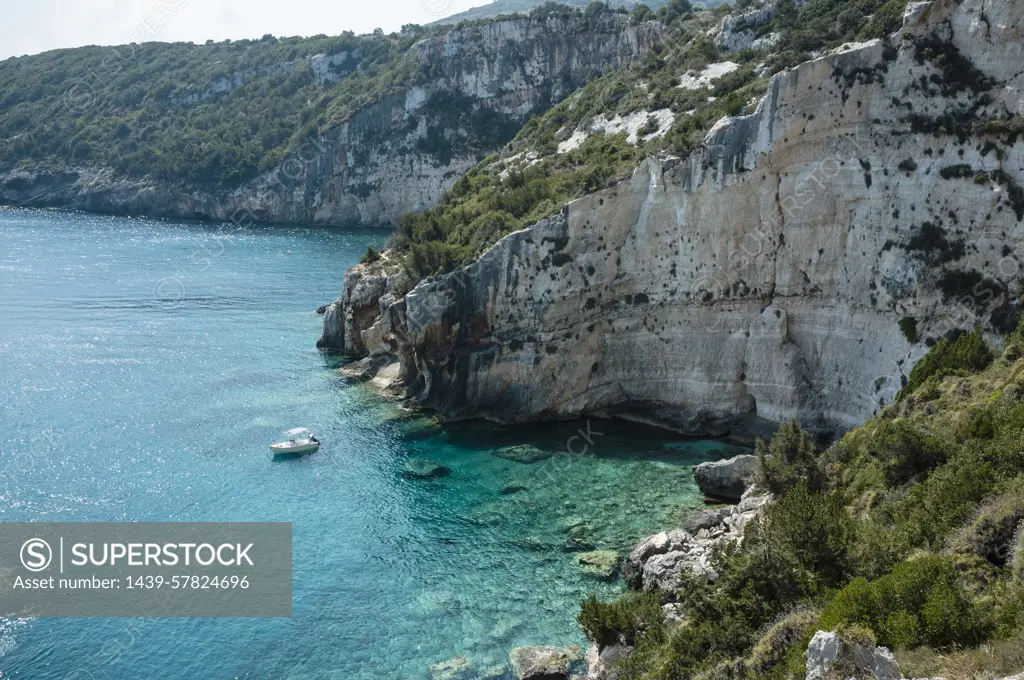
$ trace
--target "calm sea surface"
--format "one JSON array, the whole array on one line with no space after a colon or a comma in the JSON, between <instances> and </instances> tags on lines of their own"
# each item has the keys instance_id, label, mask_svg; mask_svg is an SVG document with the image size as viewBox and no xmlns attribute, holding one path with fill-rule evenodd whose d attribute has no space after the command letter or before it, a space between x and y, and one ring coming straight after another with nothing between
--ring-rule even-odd
<instances>
[{"instance_id":1,"label":"calm sea surface","mask_svg":"<svg viewBox=\"0 0 1024 680\"><path fill-rule=\"evenodd\" d=\"M477 424L442 430L425 418L413 417L338 375L338 359L315 349L321 320L312 310L338 296L344 270L370 245L381 245L386 233L266 226L227 233L211 225L0 208L0 521L284 521L293 522L294 616L288 619L0 619L0 677L68 680L158 678L428 678L427 665L464 653L479 670L502 664L514 645L583 643L575 618L579 600L592 591L608 597L622 587L585 573L576 562L579 548L627 550L635 541L672 523L701 500L692 480L692 464L725 454L720 443L673 441L654 431L593 421L587 451L583 437L566 444L586 423L500 428ZM310 426L325 443L313 456L274 462L266 446L285 428ZM447 465L453 473L436 480L409 479L403 474L410 457Z\"/></svg>"}]
</instances>

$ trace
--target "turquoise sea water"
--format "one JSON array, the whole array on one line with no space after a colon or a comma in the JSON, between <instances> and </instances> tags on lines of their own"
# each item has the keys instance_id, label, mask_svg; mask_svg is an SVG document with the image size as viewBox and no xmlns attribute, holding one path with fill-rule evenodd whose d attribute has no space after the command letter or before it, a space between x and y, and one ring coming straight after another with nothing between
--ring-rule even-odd
<instances>
[{"instance_id":1,"label":"turquoise sea water","mask_svg":"<svg viewBox=\"0 0 1024 680\"><path fill-rule=\"evenodd\" d=\"M384 241L384 232L264 227L226 233L211 225L0 208L0 521L288 521L293 523L294 615L289 619L56 619L0 620L0 678L428 678L427 665L463 653L480 669L504 663L511 646L583 643L575 618L578 601L591 591L610 596L621 586L582 572L573 549L624 549L700 504L691 465L726 453L718 443L673 441L660 432L597 420L576 440L586 422L500 428L481 424L444 429L403 411L338 375L338 359L314 349L321 322L312 310L338 296L343 273L367 247ZM284 429L299 425L311 427L325 443L316 455L274 462L266 446ZM410 457L437 461L453 471L438 480L409 479L403 473Z\"/></svg>"}]
</instances>

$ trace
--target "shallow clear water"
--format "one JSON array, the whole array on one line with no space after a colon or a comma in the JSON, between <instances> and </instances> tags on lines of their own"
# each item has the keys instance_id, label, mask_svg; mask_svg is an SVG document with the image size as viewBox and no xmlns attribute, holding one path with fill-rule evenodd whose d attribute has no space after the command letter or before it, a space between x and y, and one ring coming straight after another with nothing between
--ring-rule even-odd
<instances>
[{"instance_id":1,"label":"shallow clear water","mask_svg":"<svg viewBox=\"0 0 1024 680\"><path fill-rule=\"evenodd\" d=\"M263 227L226 234L211 225L0 209L0 521L49 520L148 521L293 521L294 613L291 619L64 619L0 620L0 678L427 678L427 664L466 653L479 669L503 663L513 645L582 643L575 619L578 601L591 591L608 596L621 587L582 572L570 547L622 550L701 503L690 472L694 463L725 454L720 443L671 441L655 431L594 420L585 452L586 422L499 428L484 424L441 429L427 419L411 416L338 375L338 359L314 349L321 322L312 310L337 296L343 272L369 245L383 242L384 232ZM308 425L326 443L314 456L273 462L266 447L283 429ZM409 458L422 458L447 465L452 474L433 480L410 479L403 474Z\"/></svg>"}]
</instances>

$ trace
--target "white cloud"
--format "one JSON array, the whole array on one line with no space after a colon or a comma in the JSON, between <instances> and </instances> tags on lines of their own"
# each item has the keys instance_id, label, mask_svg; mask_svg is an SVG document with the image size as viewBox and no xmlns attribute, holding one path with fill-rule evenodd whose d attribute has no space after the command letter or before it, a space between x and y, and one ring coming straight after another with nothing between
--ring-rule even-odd
<instances>
[{"instance_id":1,"label":"white cloud","mask_svg":"<svg viewBox=\"0 0 1024 680\"><path fill-rule=\"evenodd\" d=\"M208 40L258 38L267 33L280 36L327 34L335 35L347 30L366 34L379 26L389 33L408 23L426 24L439 18L485 4L490 0L376 0L372 2L308 0L30 0L0 0L0 59L59 48L93 44L114 45L143 40L204 42Z\"/></svg>"}]
</instances>

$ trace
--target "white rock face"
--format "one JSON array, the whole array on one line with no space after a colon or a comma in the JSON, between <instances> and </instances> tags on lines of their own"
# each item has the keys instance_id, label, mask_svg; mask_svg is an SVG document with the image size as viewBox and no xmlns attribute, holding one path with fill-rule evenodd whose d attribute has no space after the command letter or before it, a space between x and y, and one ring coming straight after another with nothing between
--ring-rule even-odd
<instances>
[{"instance_id":1,"label":"white rock face","mask_svg":"<svg viewBox=\"0 0 1024 680\"><path fill-rule=\"evenodd\" d=\"M650 112L643 110L632 113L624 117L617 115L610 120L602 117L595 118L591 123L590 128L591 133L600 133L611 135L626 133L628 143L635 146L638 142L664 136L670 130L676 116L670 109L661 109L656 111Z\"/></svg>"},{"instance_id":2,"label":"white rock face","mask_svg":"<svg viewBox=\"0 0 1024 680\"><path fill-rule=\"evenodd\" d=\"M567 139L559 143L558 153L562 154L577 150L592 134L616 135L625 133L627 142L634 146L652 139L663 137L670 131L675 120L675 114L669 109L661 109L650 112L644 110L636 111L625 116L616 115L612 118L600 117L593 118L585 129L578 129Z\"/></svg>"},{"instance_id":3,"label":"white rock face","mask_svg":"<svg viewBox=\"0 0 1024 680\"><path fill-rule=\"evenodd\" d=\"M738 69L740 64L729 61L711 64L698 74L694 75L685 74L681 78L679 87L685 89L699 89L710 85L713 81Z\"/></svg>"},{"instance_id":4,"label":"white rock face","mask_svg":"<svg viewBox=\"0 0 1024 680\"><path fill-rule=\"evenodd\" d=\"M669 593L682 586L684 574L688 574L708 582L717 581L718 575L711 564L715 548L725 543L742 542L746 525L757 516L763 506L770 500L769 496L757 493L751 488L745 492L740 504L718 511L717 517L706 517L696 534L681 528L652 535L636 546L628 555L622 570L623 579L630 587L647 591L662 591ZM675 615L675 611L666 611L667 615Z\"/></svg>"},{"instance_id":5,"label":"white rock face","mask_svg":"<svg viewBox=\"0 0 1024 680\"><path fill-rule=\"evenodd\" d=\"M890 651L883 647L867 646L841 639L836 632L818 631L812 639L805 654L807 671L805 680L828 680L832 677L829 673L838 660L844 661L844 674L849 670L852 678L872 678L872 680L902 680L902 675Z\"/></svg>"},{"instance_id":6,"label":"white rock face","mask_svg":"<svg viewBox=\"0 0 1024 680\"><path fill-rule=\"evenodd\" d=\"M610 14L591 21L581 18L516 18L443 34L416 43L409 58L409 69L419 69L421 83L391 93L352 114L346 121L308 139L279 166L234 191L183 190L151 180L115 180L108 169L70 168L57 172L15 171L0 174L0 201L38 206L56 206L102 212L210 218L215 220L293 222L347 226L393 225L400 215L432 206L448 188L483 156L507 142L539 105L562 99L591 78L641 59L662 37L662 25L654 21L631 27L627 15ZM355 67L359 55L341 54L311 58L314 77L321 84L333 82ZM238 73L190 97L190 104L245 84L259 74L295 71L298 61Z\"/></svg>"},{"instance_id":7,"label":"white rock face","mask_svg":"<svg viewBox=\"0 0 1024 680\"><path fill-rule=\"evenodd\" d=\"M1024 112L1024 0L984 6L981 0L942 0L916 13L916 21L892 38L814 60L775 78L754 114L723 121L710 132L703 147L686 158L650 158L624 184L575 201L553 218L506 237L468 268L419 285L396 306L407 321L400 344L411 393L446 419L481 417L507 422L561 418L621 409L687 432L720 434L738 420L753 415L773 421L796 418L804 425L839 431L859 424L891 400L926 345L909 343L897 326L901 317L914 317L921 339L980 324L996 332L1017 294L1024 237L1024 140L996 132L984 122ZM946 50L957 67L945 70L927 55Z\"/></svg>"},{"instance_id":8,"label":"white rock face","mask_svg":"<svg viewBox=\"0 0 1024 680\"><path fill-rule=\"evenodd\" d=\"M771 22L774 15L774 5L766 5L766 6L736 15L731 15L724 17L714 40L716 46L725 51L737 51L753 47L756 40L756 29Z\"/></svg>"},{"instance_id":9,"label":"white rock face","mask_svg":"<svg viewBox=\"0 0 1024 680\"><path fill-rule=\"evenodd\" d=\"M739 455L726 460L705 462L694 467L694 478L702 493L706 496L728 500L740 500L743 494L753 481L756 471L757 456L752 455Z\"/></svg>"}]
</instances>

